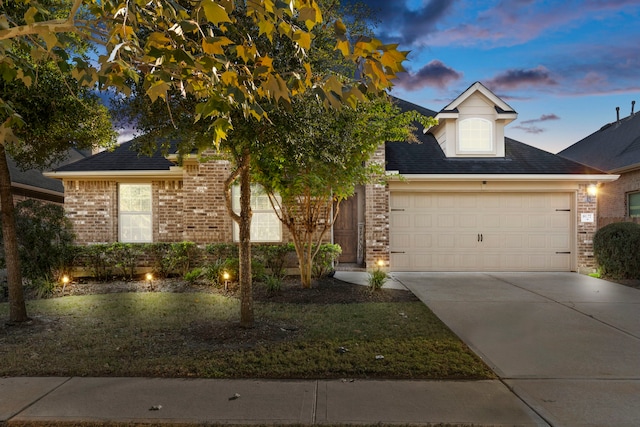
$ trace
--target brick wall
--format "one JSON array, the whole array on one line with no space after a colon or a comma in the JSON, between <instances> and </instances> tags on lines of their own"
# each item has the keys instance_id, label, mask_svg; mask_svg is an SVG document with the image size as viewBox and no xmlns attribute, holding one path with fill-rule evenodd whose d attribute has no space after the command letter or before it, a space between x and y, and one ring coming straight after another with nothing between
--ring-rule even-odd
<instances>
[{"instance_id":1,"label":"brick wall","mask_svg":"<svg viewBox=\"0 0 640 427\"><path fill-rule=\"evenodd\" d=\"M227 213L224 195L224 183L230 172L229 163L222 160L213 160L209 162L200 164L196 163L186 164L184 168L183 187L183 240L201 243L232 241L232 220Z\"/></svg>"},{"instance_id":2,"label":"brick wall","mask_svg":"<svg viewBox=\"0 0 640 427\"><path fill-rule=\"evenodd\" d=\"M378 261L383 261L385 266L389 266L390 257L389 234L389 194L388 187L384 184L369 184L365 186L365 266L371 268L375 266ZM383 144L372 157L370 161L384 165L385 163L385 152Z\"/></svg>"},{"instance_id":3,"label":"brick wall","mask_svg":"<svg viewBox=\"0 0 640 427\"><path fill-rule=\"evenodd\" d=\"M105 243L117 241L117 230L116 226L117 212L117 185L116 181L98 180L94 181L64 180L65 192L65 211L73 226L77 242L84 244Z\"/></svg>"},{"instance_id":4,"label":"brick wall","mask_svg":"<svg viewBox=\"0 0 640 427\"><path fill-rule=\"evenodd\" d=\"M632 218L628 217L628 200L627 193L640 191L640 169L638 170L622 174L618 180L602 185L599 190L598 197L598 227L602 227L611 223L627 221L640 223L640 218Z\"/></svg>"},{"instance_id":5,"label":"brick wall","mask_svg":"<svg viewBox=\"0 0 640 427\"><path fill-rule=\"evenodd\" d=\"M580 184L577 195L577 255L578 271L582 273L587 273L595 271L596 267L596 263L593 254L593 236L598 227L597 216L597 204L599 203L598 196L590 198L587 193L588 184ZM583 221L582 214L589 214L593 216L593 222Z\"/></svg>"},{"instance_id":6,"label":"brick wall","mask_svg":"<svg viewBox=\"0 0 640 427\"><path fill-rule=\"evenodd\" d=\"M183 240L183 215L184 203L183 180L166 180L152 182L153 213L154 242L178 242Z\"/></svg>"}]
</instances>

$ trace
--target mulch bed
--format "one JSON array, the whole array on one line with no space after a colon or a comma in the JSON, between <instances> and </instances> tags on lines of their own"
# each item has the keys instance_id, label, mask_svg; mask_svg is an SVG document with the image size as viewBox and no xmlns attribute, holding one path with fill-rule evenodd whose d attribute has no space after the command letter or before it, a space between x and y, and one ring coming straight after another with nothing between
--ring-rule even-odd
<instances>
[{"instance_id":1,"label":"mulch bed","mask_svg":"<svg viewBox=\"0 0 640 427\"><path fill-rule=\"evenodd\" d=\"M281 290L277 292L269 292L261 282L253 282L253 301L261 302L307 304L344 304L370 302L409 302L418 300L410 291L393 289L381 289L372 293L369 287L345 282L329 277L314 280L311 289L303 289L298 278L293 275L285 279ZM197 292L219 294L234 297L239 297L239 289L238 284L232 284L226 289L222 286L217 286L199 283L190 284L181 279L173 278L168 278L148 282L144 280L135 280L131 281L117 280L102 282L81 279L55 289L52 297L130 292L167 292L176 293ZM35 299L35 294L27 287L25 291L27 299ZM0 302L6 302L6 297L0 294Z\"/></svg>"}]
</instances>

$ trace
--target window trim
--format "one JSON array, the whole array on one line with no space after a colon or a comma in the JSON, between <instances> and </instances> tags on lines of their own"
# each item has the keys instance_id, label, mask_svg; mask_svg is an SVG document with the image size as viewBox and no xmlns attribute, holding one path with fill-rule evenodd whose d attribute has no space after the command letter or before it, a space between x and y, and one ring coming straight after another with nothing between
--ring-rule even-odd
<instances>
[{"instance_id":1,"label":"window trim","mask_svg":"<svg viewBox=\"0 0 640 427\"><path fill-rule=\"evenodd\" d=\"M126 182L122 183L118 183L117 204L117 213L118 223L117 232L118 242L127 243L153 243L153 186L149 183L131 183ZM122 186L133 186L146 187L149 192L149 211L124 211L121 204L122 200ZM134 217L137 216L144 216L149 218L149 240L128 240L123 237L123 217Z\"/></svg>"},{"instance_id":2,"label":"window trim","mask_svg":"<svg viewBox=\"0 0 640 427\"><path fill-rule=\"evenodd\" d=\"M627 211L626 213L629 218L640 218L640 191L636 191L632 192L628 192L627 195ZM632 196L636 196L638 199L638 204L633 206L637 206L638 211L636 215L632 215L632 209L631 200Z\"/></svg>"},{"instance_id":3,"label":"window trim","mask_svg":"<svg viewBox=\"0 0 640 427\"><path fill-rule=\"evenodd\" d=\"M458 121L457 126L457 139L456 150L458 154L470 155L475 154L495 154L496 152L494 121L479 117L469 117ZM471 123L471 121L477 121L488 125L489 137L489 148L485 150L467 150L462 147L462 126L466 123Z\"/></svg>"}]
</instances>

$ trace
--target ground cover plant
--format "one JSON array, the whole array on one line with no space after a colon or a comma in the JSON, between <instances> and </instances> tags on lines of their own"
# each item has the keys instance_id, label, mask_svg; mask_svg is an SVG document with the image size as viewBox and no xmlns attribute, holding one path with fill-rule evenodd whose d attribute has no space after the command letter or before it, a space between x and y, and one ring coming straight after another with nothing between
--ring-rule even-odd
<instances>
[{"instance_id":1,"label":"ground cover plant","mask_svg":"<svg viewBox=\"0 0 640 427\"><path fill-rule=\"evenodd\" d=\"M154 282L89 283L69 285L62 297L27 301L32 322L18 326L0 325L0 376L36 375L190 377L213 378L440 378L473 379L493 378L492 372L425 306L408 291L384 289L373 292L367 287L345 283L331 278L317 280L312 289L301 289L299 283L286 279L279 292L267 291L266 286L256 285L256 324L248 330L239 326L237 289L193 284L175 278ZM0 316L6 316L9 304L1 303Z\"/></svg>"}]
</instances>

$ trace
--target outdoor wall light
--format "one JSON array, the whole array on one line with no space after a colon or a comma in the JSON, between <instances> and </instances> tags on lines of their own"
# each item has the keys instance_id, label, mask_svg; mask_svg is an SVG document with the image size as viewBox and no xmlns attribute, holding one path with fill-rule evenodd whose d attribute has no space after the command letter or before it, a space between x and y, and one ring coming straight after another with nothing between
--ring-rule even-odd
<instances>
[{"instance_id":1,"label":"outdoor wall light","mask_svg":"<svg viewBox=\"0 0 640 427\"><path fill-rule=\"evenodd\" d=\"M597 185L595 184L590 184L587 188L587 202L594 202L597 195Z\"/></svg>"}]
</instances>

